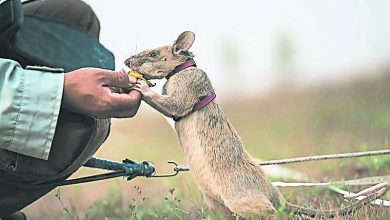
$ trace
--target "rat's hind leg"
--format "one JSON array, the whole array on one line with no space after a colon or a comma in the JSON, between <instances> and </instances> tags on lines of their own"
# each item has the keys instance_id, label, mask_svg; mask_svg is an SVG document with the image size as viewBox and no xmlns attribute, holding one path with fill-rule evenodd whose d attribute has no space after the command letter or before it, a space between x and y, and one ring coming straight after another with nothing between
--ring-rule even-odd
<instances>
[{"instance_id":1,"label":"rat's hind leg","mask_svg":"<svg viewBox=\"0 0 390 220\"><path fill-rule=\"evenodd\" d=\"M216 200L210 196L205 193L203 193L203 196L206 203L210 210L216 214L220 215L224 217L224 219L235 219L232 214L233 214L227 207L220 202Z\"/></svg>"},{"instance_id":2,"label":"rat's hind leg","mask_svg":"<svg viewBox=\"0 0 390 220\"><path fill-rule=\"evenodd\" d=\"M276 210L270 201L265 195L261 194L257 191L252 193L247 192L243 193L239 193L231 197L226 199L225 202L226 206L228 207L230 211L239 216L246 219L275 219Z\"/></svg>"}]
</instances>

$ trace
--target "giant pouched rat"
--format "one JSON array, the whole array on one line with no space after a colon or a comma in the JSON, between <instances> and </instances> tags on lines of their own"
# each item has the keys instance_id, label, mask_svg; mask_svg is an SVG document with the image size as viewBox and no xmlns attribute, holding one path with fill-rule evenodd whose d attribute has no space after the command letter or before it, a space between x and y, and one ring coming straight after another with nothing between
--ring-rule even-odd
<instances>
[{"instance_id":1,"label":"giant pouched rat","mask_svg":"<svg viewBox=\"0 0 390 220\"><path fill-rule=\"evenodd\" d=\"M145 51L131 57L125 61L126 65L139 73L146 79L168 79L163 88L162 95L151 90L145 82L139 80L135 89L142 93L142 99L151 106L166 116L174 118L176 122L175 125L181 144L194 179L201 191L207 204L211 209L228 217L234 215L245 218L274 218L277 209L281 204L281 197L279 191L267 178L260 166L253 160L245 149L239 136L227 118L219 105L214 101L215 95L213 87L206 73L196 66L192 59L194 55L187 50L193 45L195 36L192 32L186 31L180 35L173 45L169 45ZM337 210L315 210L297 206L286 202L288 208L293 209L295 213L312 217L319 216L332 217L340 215L346 215L374 198L375 194L351 206Z\"/></svg>"}]
</instances>

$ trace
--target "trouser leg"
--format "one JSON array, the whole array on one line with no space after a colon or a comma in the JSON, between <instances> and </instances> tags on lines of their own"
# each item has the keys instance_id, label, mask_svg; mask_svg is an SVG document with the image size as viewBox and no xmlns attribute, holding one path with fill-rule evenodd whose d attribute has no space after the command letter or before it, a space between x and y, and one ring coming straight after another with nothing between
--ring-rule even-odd
<instances>
[{"instance_id":1,"label":"trouser leg","mask_svg":"<svg viewBox=\"0 0 390 220\"><path fill-rule=\"evenodd\" d=\"M50 154L48 160L42 160L10 152L0 152L3 157L0 163L0 216L6 216L20 210L38 199L56 187L47 184L54 181L62 181L66 179L86 162L96 151L103 143L109 133L110 120L97 120L66 112L62 112L56 130Z\"/></svg>"}]
</instances>

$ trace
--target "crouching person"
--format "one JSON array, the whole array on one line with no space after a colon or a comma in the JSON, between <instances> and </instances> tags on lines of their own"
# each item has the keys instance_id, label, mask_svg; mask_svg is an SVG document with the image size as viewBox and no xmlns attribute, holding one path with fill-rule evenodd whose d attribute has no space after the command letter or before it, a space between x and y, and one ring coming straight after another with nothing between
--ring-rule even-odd
<instances>
[{"instance_id":1,"label":"crouching person","mask_svg":"<svg viewBox=\"0 0 390 220\"><path fill-rule=\"evenodd\" d=\"M24 16L24 22L6 27L18 27L13 30L8 29L0 32L8 35L0 37L0 219L26 219L25 215L19 211L55 188L55 183L65 180L88 160L104 142L109 134L110 118L133 117L137 112L140 104L141 96L137 91L121 94L113 92L117 88L123 88L126 92L137 80L123 72L114 71L114 59L111 53L98 42L100 28L99 21L91 8L80 0L61 0L29 1L22 5L19 0L9 0L0 4L0 15L5 10L15 10L13 14ZM57 33L58 37L51 37ZM52 68L42 66L57 67Z\"/></svg>"}]
</instances>

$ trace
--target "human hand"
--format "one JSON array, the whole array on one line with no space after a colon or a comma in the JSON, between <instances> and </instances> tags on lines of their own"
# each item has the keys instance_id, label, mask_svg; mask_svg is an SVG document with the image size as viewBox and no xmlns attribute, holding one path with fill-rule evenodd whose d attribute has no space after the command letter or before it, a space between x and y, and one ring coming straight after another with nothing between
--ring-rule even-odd
<instances>
[{"instance_id":1,"label":"human hand","mask_svg":"<svg viewBox=\"0 0 390 220\"><path fill-rule=\"evenodd\" d=\"M123 71L118 72L96 68L82 68L65 74L63 98L62 103L62 107L71 111L92 116L98 118L109 118L114 117L119 118L128 117L132 117L137 113L141 100L141 93L132 89L128 94L122 94L114 93L109 87L120 88L127 90L136 83L137 79L131 76L129 76Z\"/></svg>"}]
</instances>

